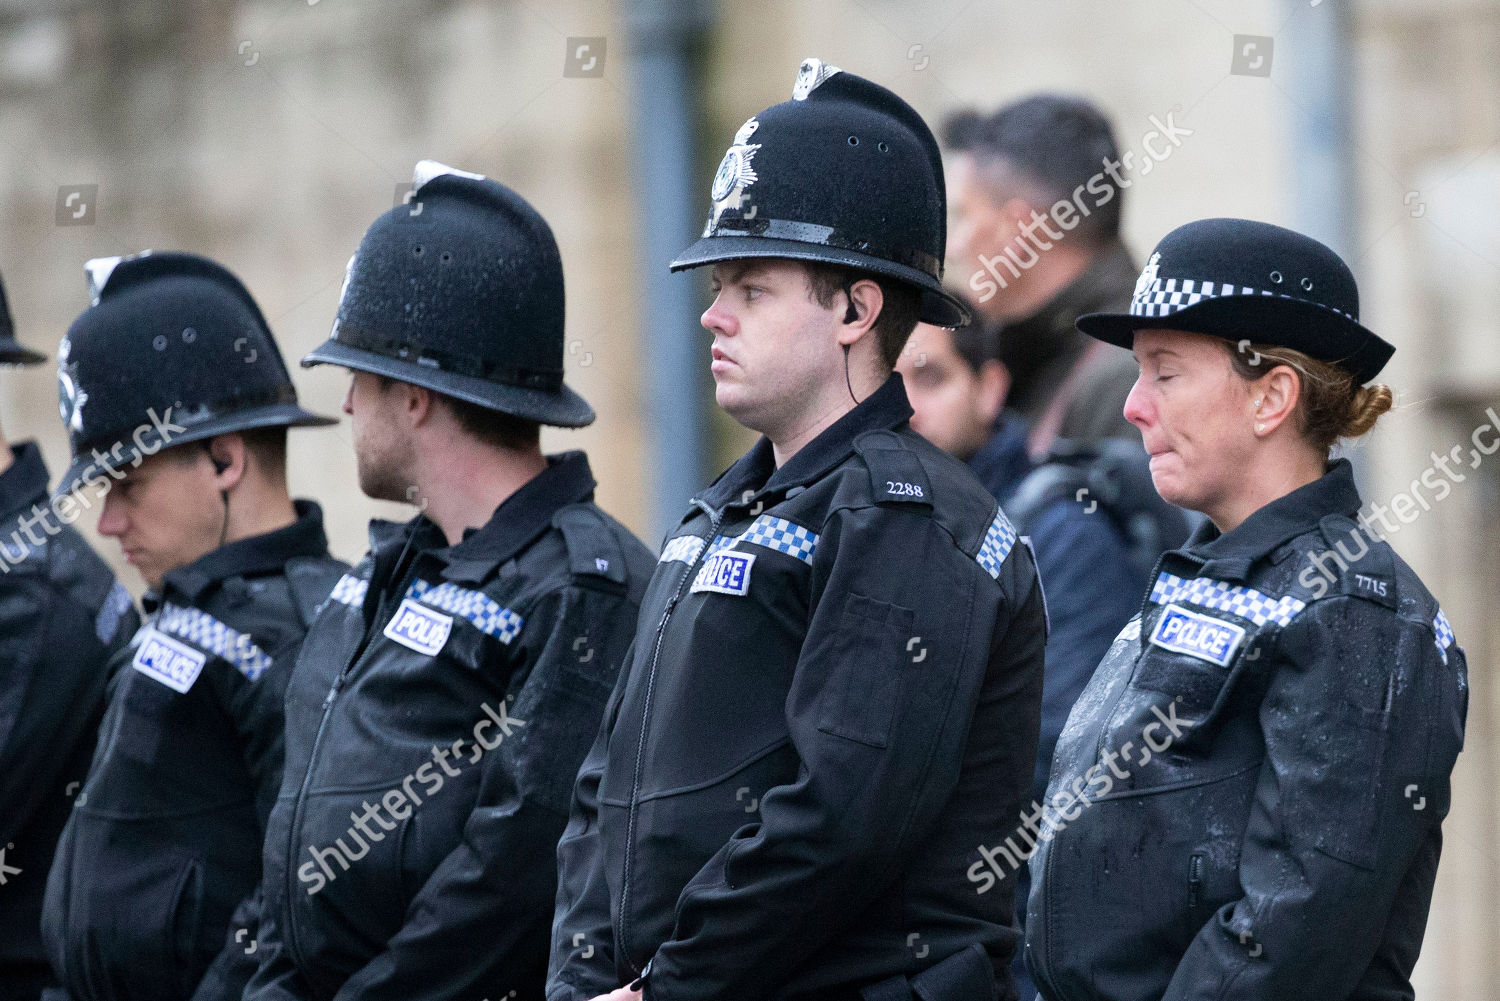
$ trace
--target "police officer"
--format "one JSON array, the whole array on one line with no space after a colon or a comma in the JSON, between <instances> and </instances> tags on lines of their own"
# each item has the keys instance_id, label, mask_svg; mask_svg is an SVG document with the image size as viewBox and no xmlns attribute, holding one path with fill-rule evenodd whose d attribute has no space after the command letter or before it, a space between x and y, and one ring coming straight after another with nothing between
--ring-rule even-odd
<instances>
[{"instance_id":1,"label":"police officer","mask_svg":"<svg viewBox=\"0 0 1500 1001\"><path fill-rule=\"evenodd\" d=\"M423 510L408 523L372 522L369 554L338 585L312 630L287 696L288 770L266 842L265 891L275 926L259 940L262 964L245 997L256 1000L540 998L556 886L555 847L567 818L571 787L633 633L636 611L652 564L646 547L593 503L594 480L583 452L542 455L539 426L580 427L594 420L591 407L563 383L564 285L558 249L546 221L516 193L494 181L425 160L416 167L412 198L371 225L352 260L331 338L302 363L340 365L354 373L344 408L352 419L360 488L373 498L416 503Z\"/></svg>"},{"instance_id":2,"label":"police officer","mask_svg":"<svg viewBox=\"0 0 1500 1001\"><path fill-rule=\"evenodd\" d=\"M1016 813L1029 785L1038 731L1045 615L1032 560L994 500L961 464L917 435L895 360L917 321L960 326L966 313L940 286L945 205L937 144L921 118L890 90L812 59L800 70L792 98L747 120L718 169L706 234L672 263L674 269L712 265L716 298L704 314L719 405L763 438L693 502L666 542L643 604L635 651L579 778L573 815L559 849L561 880L548 1001L615 999L964 999L1015 996L1006 968L1015 948L1013 881L985 895L961 877L985 841Z\"/></svg>"},{"instance_id":3,"label":"police officer","mask_svg":"<svg viewBox=\"0 0 1500 1001\"><path fill-rule=\"evenodd\" d=\"M60 397L74 457L58 491L80 505L101 504L99 532L115 539L148 586L146 624L110 664L111 687L97 751L63 834L47 888L43 925L48 954L67 995L76 1001L167 1000L191 997L217 956L239 953L254 943L252 894L258 882L261 838L281 779L284 686L313 610L328 594L344 566L329 557L318 505L289 499L284 475L286 427L333 424L302 409L265 320L244 286L220 264L188 253L150 253L88 262L93 304L74 321L59 350Z\"/></svg>"},{"instance_id":4,"label":"police officer","mask_svg":"<svg viewBox=\"0 0 1500 1001\"><path fill-rule=\"evenodd\" d=\"M1388 387L1369 384L1395 350L1359 323L1357 286L1345 263L1320 243L1279 227L1232 218L1186 224L1164 237L1141 275L1128 313L1087 315L1078 321L1084 333L1133 349L1142 369L1124 412L1141 431L1161 496L1209 517L1183 548L1165 554L1139 612L1114 642L1075 708L1057 748L1026 925L1028 962L1046 1001L1141 998L1295 999L1412 998L1409 978L1421 944L1449 801L1449 776L1463 739L1467 695L1466 660L1436 599L1384 540L1357 492L1349 461L1329 459L1334 441L1363 434L1392 403Z\"/></svg>"},{"instance_id":5,"label":"police officer","mask_svg":"<svg viewBox=\"0 0 1500 1001\"><path fill-rule=\"evenodd\" d=\"M43 894L54 850L71 808L70 799L86 774L103 708L107 659L124 645L139 623L129 594L72 526L81 511L48 497L48 474L36 443L28 441L10 447L0 432L0 805L0 1000L35 1001L54 980L39 936ZM17 343L4 291L0 286L0 364L36 365L46 357Z\"/></svg>"}]
</instances>

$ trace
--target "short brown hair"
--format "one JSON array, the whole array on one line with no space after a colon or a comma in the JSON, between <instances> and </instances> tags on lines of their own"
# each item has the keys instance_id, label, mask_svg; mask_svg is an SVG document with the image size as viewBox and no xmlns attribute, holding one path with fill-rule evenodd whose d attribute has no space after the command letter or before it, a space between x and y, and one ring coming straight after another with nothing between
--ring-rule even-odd
<instances>
[{"instance_id":1,"label":"short brown hair","mask_svg":"<svg viewBox=\"0 0 1500 1001\"><path fill-rule=\"evenodd\" d=\"M435 391L434 395L448 408L464 432L493 447L522 451L540 449L540 423L513 416ZM382 393L399 380L376 373L376 377Z\"/></svg>"},{"instance_id":2,"label":"short brown hair","mask_svg":"<svg viewBox=\"0 0 1500 1001\"><path fill-rule=\"evenodd\" d=\"M540 449L540 427L539 423L483 407L473 403L448 396L440 396L444 403L450 410L459 426L468 434L490 446L515 451L527 451Z\"/></svg>"},{"instance_id":3,"label":"short brown hair","mask_svg":"<svg viewBox=\"0 0 1500 1001\"><path fill-rule=\"evenodd\" d=\"M894 369L897 361L919 318L920 292L909 284L847 267L819 262L803 262L812 298L820 307L829 308L834 306L839 293L858 281L866 279L876 282L882 291L883 305L872 329L877 341L881 360L888 372Z\"/></svg>"},{"instance_id":4,"label":"short brown hair","mask_svg":"<svg viewBox=\"0 0 1500 1001\"><path fill-rule=\"evenodd\" d=\"M265 476L275 481L285 479L287 451L287 426L270 426L229 431L178 446L168 446L161 451L177 464L194 465L206 454L212 462L212 442L220 437L237 436L243 441L248 460Z\"/></svg>"},{"instance_id":5,"label":"short brown hair","mask_svg":"<svg viewBox=\"0 0 1500 1001\"><path fill-rule=\"evenodd\" d=\"M1279 365L1286 365L1299 373L1300 393L1294 416L1298 419L1300 432L1318 450L1327 453L1339 439L1359 437L1371 429L1380 416L1393 408L1393 393L1388 386L1381 384L1358 386L1353 375L1344 369L1289 348L1260 344L1245 345L1246 351L1224 340L1234 371L1248 382L1258 379Z\"/></svg>"}]
</instances>

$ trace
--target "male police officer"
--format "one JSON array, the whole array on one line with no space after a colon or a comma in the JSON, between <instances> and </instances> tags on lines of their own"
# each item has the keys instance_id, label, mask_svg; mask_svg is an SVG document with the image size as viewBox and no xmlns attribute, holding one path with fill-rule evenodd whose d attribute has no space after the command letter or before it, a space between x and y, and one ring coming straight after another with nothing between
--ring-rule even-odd
<instances>
[{"instance_id":1,"label":"male police officer","mask_svg":"<svg viewBox=\"0 0 1500 1001\"><path fill-rule=\"evenodd\" d=\"M723 999L969 999L1016 996L1005 971L1015 946L1013 883L983 896L961 878L987 837L1012 824L1029 785L1037 737L1045 617L1032 561L993 499L964 467L909 429L910 406L892 364L918 319L954 327L966 313L940 286L945 211L938 148L923 120L891 91L812 59L802 65L792 99L746 121L718 170L705 236L671 264L676 269L713 264L717 297L706 313L718 403L763 439L700 496L667 541L642 606L640 634L600 735L579 776L574 813L559 849L561 878L549 1001Z\"/></svg>"},{"instance_id":2,"label":"male police officer","mask_svg":"<svg viewBox=\"0 0 1500 1001\"><path fill-rule=\"evenodd\" d=\"M93 303L72 325L58 353L61 400L74 458L58 492L86 505L102 501L99 531L117 540L147 583L148 623L111 665L111 688L97 752L60 843L46 895L42 934L65 993L76 1001L185 999L194 993L217 954L248 948L231 930L231 916L259 883L260 840L281 779L284 684L314 608L328 594L343 566L329 557L318 505L288 498L284 469L286 427L334 423L301 409L264 317L242 284L222 266L194 254L149 253L88 262Z\"/></svg>"},{"instance_id":3,"label":"male police officer","mask_svg":"<svg viewBox=\"0 0 1500 1001\"><path fill-rule=\"evenodd\" d=\"M541 454L539 424L576 427L592 422L592 408L563 383L564 288L559 253L547 223L517 194L492 180L425 161L417 166L412 199L374 222L353 258L331 338L303 361L341 365L354 373L344 408L352 417L361 490L375 498L419 503L424 511L407 524L371 523L371 552L339 585L315 624L289 690L287 775L266 842L266 895L275 925L259 940L263 962L246 995L255 1000L540 998L556 884L555 846L566 822L571 786L630 640L651 561L645 546L591 502L595 484L584 453Z\"/></svg>"},{"instance_id":4,"label":"male police officer","mask_svg":"<svg viewBox=\"0 0 1500 1001\"><path fill-rule=\"evenodd\" d=\"M54 980L39 937L43 894L55 847L71 809L69 798L86 774L104 704L106 662L133 634L139 622L128 593L71 525L79 512L48 501L48 476L38 446L30 441L10 447L0 432L0 1000L35 1001ZM33 365L46 359L16 342L4 290L0 287L0 364Z\"/></svg>"}]
</instances>

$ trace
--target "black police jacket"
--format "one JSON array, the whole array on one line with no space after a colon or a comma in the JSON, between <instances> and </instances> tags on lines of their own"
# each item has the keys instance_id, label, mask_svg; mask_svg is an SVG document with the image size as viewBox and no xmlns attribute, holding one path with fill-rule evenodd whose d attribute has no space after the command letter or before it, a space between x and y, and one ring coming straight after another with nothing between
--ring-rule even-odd
<instances>
[{"instance_id":1,"label":"black police jacket","mask_svg":"<svg viewBox=\"0 0 1500 1001\"><path fill-rule=\"evenodd\" d=\"M36 444L25 443L12 448L13 464L0 475L0 999L36 999L52 978L39 935L43 895L56 844L71 811L71 799L86 774L104 704L107 661L139 626L132 600L106 565L67 522L77 517L76 507L59 506L67 521L49 505L47 472Z\"/></svg>"},{"instance_id":2,"label":"black police jacket","mask_svg":"<svg viewBox=\"0 0 1500 1001\"><path fill-rule=\"evenodd\" d=\"M227 544L165 575L160 594L147 596L148 621L111 663L112 678L97 751L58 848L46 895L42 932L50 959L72 1001L172 1000L190 997L219 952L247 947L230 927L231 915L259 884L262 836L281 781L284 687L313 611L346 566L328 555L319 506L298 500L296 522L279 530Z\"/></svg>"},{"instance_id":3,"label":"black police jacket","mask_svg":"<svg viewBox=\"0 0 1500 1001\"><path fill-rule=\"evenodd\" d=\"M450 547L439 529L422 515L408 524L372 523L370 553L337 587L311 632L287 695L287 773L266 841L267 924L259 938L262 963L245 996L254 999L531 999L541 997L556 884L555 847L567 818L572 782L592 738L630 638L652 560L646 547L590 501L595 484L584 454L563 455L500 505L487 523Z\"/></svg>"},{"instance_id":4,"label":"black police jacket","mask_svg":"<svg viewBox=\"0 0 1500 1001\"><path fill-rule=\"evenodd\" d=\"M1338 461L1323 477L1265 506L1227 534L1205 523L1184 548L1164 555L1140 615L1117 637L1073 711L1057 748L1026 923L1028 963L1047 1001L1234 999L1408 999L1439 856L1441 821L1449 809L1449 774L1462 744L1467 703L1466 661L1436 601L1406 564L1354 518L1361 505L1348 461Z\"/></svg>"},{"instance_id":5,"label":"black police jacket","mask_svg":"<svg viewBox=\"0 0 1500 1001\"><path fill-rule=\"evenodd\" d=\"M965 467L913 433L902 381L896 375L779 468L763 440L704 492L667 540L643 603L634 650L579 779L570 824L559 846L560 885L548 1001L587 1000L646 974L644 992L653 1001L854 997L861 986L880 982L910 998L905 978L952 961L937 977L952 982L929 1001L991 999L1015 949L1013 881L983 895L963 877L982 843L1016 811L1029 789L1037 740L1045 623L1033 561L992 498Z\"/></svg>"}]
</instances>

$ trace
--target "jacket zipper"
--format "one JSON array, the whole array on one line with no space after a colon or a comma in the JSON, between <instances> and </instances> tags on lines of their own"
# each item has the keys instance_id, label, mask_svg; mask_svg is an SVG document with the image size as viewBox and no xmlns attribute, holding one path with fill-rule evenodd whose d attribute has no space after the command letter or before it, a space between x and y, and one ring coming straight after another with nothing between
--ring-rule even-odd
<instances>
[{"instance_id":1,"label":"jacket zipper","mask_svg":"<svg viewBox=\"0 0 1500 1001\"><path fill-rule=\"evenodd\" d=\"M631 888L635 821L645 743L648 735L654 682L666 626L686 587L707 555L722 523L724 514L713 510L702 501L695 498L692 503L710 516L710 529L702 549L688 569L668 603L658 624L648 675L644 706L634 768L628 814L621 894L615 931L620 953L639 978L646 974L630 957L626 937L626 924Z\"/></svg>"},{"instance_id":2,"label":"jacket zipper","mask_svg":"<svg viewBox=\"0 0 1500 1001\"><path fill-rule=\"evenodd\" d=\"M1204 855L1202 852L1191 855L1189 869L1188 915L1190 924L1196 935L1197 915L1201 898Z\"/></svg>"},{"instance_id":3,"label":"jacket zipper","mask_svg":"<svg viewBox=\"0 0 1500 1001\"><path fill-rule=\"evenodd\" d=\"M1045 956L1032 949L1028 943L1027 950L1034 960L1034 974L1037 980L1046 985L1049 995L1061 1001L1066 1001L1066 997L1053 983L1049 974L1050 964ZM1128 684L1128 678L1126 685L1122 686L1111 701L1108 711L1104 717L1097 740L1094 762L1100 762L1103 757L1105 739L1108 733L1108 726ZM1141 601L1142 615L1153 591L1166 555L1164 552L1157 560L1149 576L1146 589ZM1052 873L1055 854L1048 845L1044 867L1044 878L1049 884L1052 880ZM1044 903L1043 913L1039 916L1047 925L1047 941L1049 952L1053 943L1050 918L1051 909Z\"/></svg>"},{"instance_id":4,"label":"jacket zipper","mask_svg":"<svg viewBox=\"0 0 1500 1001\"><path fill-rule=\"evenodd\" d=\"M1102 761L1105 741L1109 725L1129 682L1128 678L1126 684L1120 687L1110 704L1108 712L1104 717L1096 743L1095 763ZM1144 619L1145 609L1155 588L1166 554L1163 553L1156 562L1148 579L1147 588L1143 596L1141 604L1142 612L1140 618ZM1136 658L1140 657L1140 650L1136 651Z\"/></svg>"},{"instance_id":5,"label":"jacket zipper","mask_svg":"<svg viewBox=\"0 0 1500 1001\"><path fill-rule=\"evenodd\" d=\"M336 697L370 646L373 622L367 622L351 659L337 676L322 704L322 714L309 755L307 769L302 778L288 835L287 866L287 902L286 906L287 926L284 932L285 945L298 969L304 969L308 966L298 944L296 908L293 904L298 887L293 880L296 870L296 844L313 771ZM378 602L374 622L383 621ZM402 575L402 582L415 573ZM374 588L373 572L369 587ZM398 569L402 558L398 558Z\"/></svg>"},{"instance_id":6,"label":"jacket zipper","mask_svg":"<svg viewBox=\"0 0 1500 1001\"><path fill-rule=\"evenodd\" d=\"M1041 953L1032 949L1028 940L1025 947L1027 953L1034 960L1032 972L1036 981L1046 988L1047 995L1059 1001L1067 1001L1066 997L1056 986L1051 976L1049 956L1053 943L1050 907L1045 907L1039 916L1046 927L1046 935L1047 949ZM1044 879L1050 884L1052 877L1054 853L1049 843L1047 847L1044 868Z\"/></svg>"}]
</instances>

